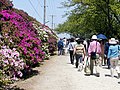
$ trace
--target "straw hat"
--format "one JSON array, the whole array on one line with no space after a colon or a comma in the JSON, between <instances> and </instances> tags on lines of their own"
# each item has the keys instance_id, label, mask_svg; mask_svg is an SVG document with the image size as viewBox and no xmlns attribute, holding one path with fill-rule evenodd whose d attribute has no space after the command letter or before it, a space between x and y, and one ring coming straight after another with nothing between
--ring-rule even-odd
<instances>
[{"instance_id":1,"label":"straw hat","mask_svg":"<svg viewBox=\"0 0 120 90\"><path fill-rule=\"evenodd\" d=\"M96 34L95 36L94 34L91 39L95 39L96 41L97 37Z\"/></svg>"},{"instance_id":2,"label":"straw hat","mask_svg":"<svg viewBox=\"0 0 120 90\"><path fill-rule=\"evenodd\" d=\"M109 41L110 44L117 44L117 43L115 39L116 38L111 38Z\"/></svg>"}]
</instances>

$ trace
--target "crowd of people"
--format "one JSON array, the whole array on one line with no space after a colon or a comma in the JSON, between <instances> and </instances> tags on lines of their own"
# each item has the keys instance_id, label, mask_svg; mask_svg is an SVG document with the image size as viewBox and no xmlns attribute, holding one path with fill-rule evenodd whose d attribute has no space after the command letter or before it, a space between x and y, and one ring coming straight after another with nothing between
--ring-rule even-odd
<instances>
[{"instance_id":1,"label":"crowd of people","mask_svg":"<svg viewBox=\"0 0 120 90\"><path fill-rule=\"evenodd\" d=\"M107 67L110 71L111 77L114 77L114 73L115 69L118 75L117 78L120 78L120 68L119 64L120 48L119 41L114 38L112 38L108 40L104 40L98 39L96 35L93 35L89 41L81 39L82 38L72 38L68 40L64 38L59 40L58 43L58 55L63 55L65 54L65 49L63 48L67 48L67 52L66 53L69 52L70 58L70 63L76 67L80 71L84 69L83 66L80 70L80 67L78 66L82 66L86 64L87 64L86 62L87 60L89 64L89 68L90 72L89 75L93 75L93 74L97 76L98 77L100 77L100 73L99 68L104 65L107 65ZM96 71L95 73L93 72Z\"/></svg>"}]
</instances>

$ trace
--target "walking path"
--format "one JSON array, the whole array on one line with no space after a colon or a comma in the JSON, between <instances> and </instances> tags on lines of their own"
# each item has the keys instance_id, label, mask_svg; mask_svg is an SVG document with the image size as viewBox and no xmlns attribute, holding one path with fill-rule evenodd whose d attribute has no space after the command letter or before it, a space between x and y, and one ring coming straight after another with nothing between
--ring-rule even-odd
<instances>
[{"instance_id":1,"label":"walking path","mask_svg":"<svg viewBox=\"0 0 120 90\"><path fill-rule=\"evenodd\" d=\"M23 88L26 90L120 90L120 84L117 83L120 82L120 79L117 79L116 77L112 78L108 75L110 75L110 71L107 69L101 67L100 72L100 77L97 77L93 75L91 76L85 76L84 73L85 75L84 71L80 72L79 73L73 64L72 66L69 62L69 55L66 55L62 56L52 56L50 60L46 60L41 67L39 67L35 68L39 71L39 74L28 79L24 81L22 81L15 83L18 87ZM115 75L117 76L117 74Z\"/></svg>"}]
</instances>

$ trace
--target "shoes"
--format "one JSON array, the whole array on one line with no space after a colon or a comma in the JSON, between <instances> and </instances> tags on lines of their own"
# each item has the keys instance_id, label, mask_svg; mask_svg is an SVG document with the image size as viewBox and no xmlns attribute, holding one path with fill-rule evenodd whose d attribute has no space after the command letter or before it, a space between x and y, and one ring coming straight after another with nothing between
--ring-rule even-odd
<instances>
[{"instance_id":1,"label":"shoes","mask_svg":"<svg viewBox=\"0 0 120 90\"><path fill-rule=\"evenodd\" d=\"M110 69L110 66L108 66L108 69Z\"/></svg>"},{"instance_id":2,"label":"shoes","mask_svg":"<svg viewBox=\"0 0 120 90\"><path fill-rule=\"evenodd\" d=\"M89 74L92 75L93 75L93 73Z\"/></svg>"},{"instance_id":3,"label":"shoes","mask_svg":"<svg viewBox=\"0 0 120 90\"><path fill-rule=\"evenodd\" d=\"M74 65L74 63L70 63L73 65Z\"/></svg>"},{"instance_id":4,"label":"shoes","mask_svg":"<svg viewBox=\"0 0 120 90\"><path fill-rule=\"evenodd\" d=\"M120 73L118 73L118 80L120 77Z\"/></svg>"},{"instance_id":5,"label":"shoes","mask_svg":"<svg viewBox=\"0 0 120 90\"><path fill-rule=\"evenodd\" d=\"M96 73L96 77L100 77L100 73Z\"/></svg>"}]
</instances>

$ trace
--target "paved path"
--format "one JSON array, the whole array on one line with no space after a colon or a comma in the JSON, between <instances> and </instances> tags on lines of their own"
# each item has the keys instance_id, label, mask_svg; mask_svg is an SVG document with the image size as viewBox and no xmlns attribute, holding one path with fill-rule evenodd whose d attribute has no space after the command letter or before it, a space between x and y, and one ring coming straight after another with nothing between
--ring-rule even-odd
<instances>
[{"instance_id":1,"label":"paved path","mask_svg":"<svg viewBox=\"0 0 120 90\"><path fill-rule=\"evenodd\" d=\"M114 78L109 77L110 73L110 71L109 70L104 68L100 68L100 77L92 76L85 76L84 73L85 75L84 71L80 72L79 73L73 64L72 66L69 62L69 55L66 55L62 56L55 56L50 59L52 60L49 60L45 61L41 67L36 68L38 71L39 69L40 74L33 77L24 81L19 81L21 82L16 83L19 87L24 88L26 90L120 90L120 84L117 83L120 82L120 79ZM116 75L117 77L117 74Z\"/></svg>"}]
</instances>

